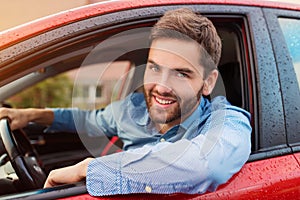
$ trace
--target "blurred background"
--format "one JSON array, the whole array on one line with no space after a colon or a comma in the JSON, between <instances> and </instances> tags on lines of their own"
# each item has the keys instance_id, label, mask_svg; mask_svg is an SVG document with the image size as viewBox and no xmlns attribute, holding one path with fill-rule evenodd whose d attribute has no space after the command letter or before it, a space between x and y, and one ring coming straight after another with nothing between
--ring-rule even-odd
<instances>
[{"instance_id":1,"label":"blurred background","mask_svg":"<svg viewBox=\"0 0 300 200\"><path fill-rule=\"evenodd\" d=\"M0 31L31 21L35 19L39 18L66 10L85 5L86 5L104 0L1 0L0 13Z\"/></svg>"},{"instance_id":2,"label":"blurred background","mask_svg":"<svg viewBox=\"0 0 300 200\"><path fill-rule=\"evenodd\" d=\"M104 0L1 0L0 13L0 31L2 31L21 24L49 15L62 11L73 8L101 1ZM271 0L274 1L280 1L296 3L300 3L300 0Z\"/></svg>"}]
</instances>

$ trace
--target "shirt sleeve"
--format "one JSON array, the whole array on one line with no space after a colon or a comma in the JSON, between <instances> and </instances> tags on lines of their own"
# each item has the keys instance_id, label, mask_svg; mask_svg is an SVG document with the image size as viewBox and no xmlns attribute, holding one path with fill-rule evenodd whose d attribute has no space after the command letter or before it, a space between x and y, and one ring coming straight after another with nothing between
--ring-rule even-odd
<instances>
[{"instance_id":1,"label":"shirt sleeve","mask_svg":"<svg viewBox=\"0 0 300 200\"><path fill-rule=\"evenodd\" d=\"M147 145L141 148L97 158L89 163L87 174L87 189L90 194L94 196L135 193L186 193L193 194L216 190L219 185L224 183L229 180L232 175L239 171L248 159L251 149L251 127L249 121L249 115L240 109L225 105L225 109L213 108L202 132L196 137L190 140L182 139L174 143L166 142L159 143L153 146Z\"/></svg>"},{"instance_id":2,"label":"shirt sleeve","mask_svg":"<svg viewBox=\"0 0 300 200\"><path fill-rule=\"evenodd\" d=\"M46 131L47 132L65 131L70 132L76 132L80 134L87 134L90 136L98 136L104 134L109 137L117 135L117 128L113 113L112 112L112 105L108 105L105 109L87 111L89 110L82 110L74 108L65 109L67 108L59 109L61 108L52 109L54 113L54 120L52 124ZM118 102L114 103L117 108Z\"/></svg>"}]
</instances>

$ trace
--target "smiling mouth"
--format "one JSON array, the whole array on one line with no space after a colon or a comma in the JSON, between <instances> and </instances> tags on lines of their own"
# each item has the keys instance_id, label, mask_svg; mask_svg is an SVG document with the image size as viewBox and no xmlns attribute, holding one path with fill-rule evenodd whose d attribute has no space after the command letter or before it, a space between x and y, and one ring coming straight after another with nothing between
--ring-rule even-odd
<instances>
[{"instance_id":1,"label":"smiling mouth","mask_svg":"<svg viewBox=\"0 0 300 200\"><path fill-rule=\"evenodd\" d=\"M170 100L162 99L158 97L155 96L154 98L156 101L157 102L162 105L169 105L174 103L175 101L174 100Z\"/></svg>"}]
</instances>

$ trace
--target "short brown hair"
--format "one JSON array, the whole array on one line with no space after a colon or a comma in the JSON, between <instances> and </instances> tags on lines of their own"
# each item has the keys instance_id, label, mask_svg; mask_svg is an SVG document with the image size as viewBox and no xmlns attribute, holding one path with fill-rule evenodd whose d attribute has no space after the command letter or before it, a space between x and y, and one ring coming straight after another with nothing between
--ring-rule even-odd
<instances>
[{"instance_id":1,"label":"short brown hair","mask_svg":"<svg viewBox=\"0 0 300 200\"><path fill-rule=\"evenodd\" d=\"M218 65L221 56L221 52L222 46L220 37L219 37L215 28L211 21L207 18L199 14L194 13L192 10L185 8L181 8L175 10L167 11L154 26L152 29L150 37L150 42L156 39L163 38L171 38L185 40L193 40L199 43L203 47L205 51L200 52L202 56L201 57L205 58L207 53L212 60L215 66L208 66L208 63L201 58L200 63L203 64L206 69L206 72L216 68Z\"/></svg>"}]
</instances>

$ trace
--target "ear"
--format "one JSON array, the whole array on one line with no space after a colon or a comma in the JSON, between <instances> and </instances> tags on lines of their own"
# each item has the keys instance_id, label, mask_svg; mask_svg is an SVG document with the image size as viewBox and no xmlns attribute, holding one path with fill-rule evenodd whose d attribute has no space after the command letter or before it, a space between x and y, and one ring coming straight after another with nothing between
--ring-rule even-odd
<instances>
[{"instance_id":1,"label":"ear","mask_svg":"<svg viewBox=\"0 0 300 200\"><path fill-rule=\"evenodd\" d=\"M215 70L211 71L207 78L204 80L203 93L203 95L207 96L210 95L215 86L218 76L219 73L218 70L214 69Z\"/></svg>"}]
</instances>

